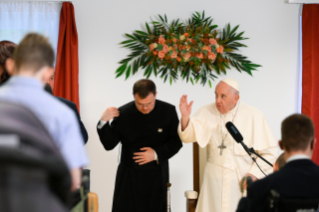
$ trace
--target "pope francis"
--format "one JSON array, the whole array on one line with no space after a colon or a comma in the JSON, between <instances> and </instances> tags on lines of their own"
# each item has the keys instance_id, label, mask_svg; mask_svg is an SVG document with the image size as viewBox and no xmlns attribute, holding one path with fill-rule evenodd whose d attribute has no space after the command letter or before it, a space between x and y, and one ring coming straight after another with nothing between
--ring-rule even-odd
<instances>
[{"instance_id":1,"label":"pope francis","mask_svg":"<svg viewBox=\"0 0 319 212\"><path fill-rule=\"evenodd\" d=\"M193 102L188 103L186 94L182 96L180 102L180 110L182 115L178 129L179 134L181 139L184 143L197 142L201 148L207 147L208 155L204 173L203 182L197 205L196 212L235 212L237 207L238 202L241 197L241 193L239 187L239 183L244 176L251 176L254 181L263 177L263 174L245 151L242 146L233 139L226 129L225 124L230 121L235 125L242 135L245 143L249 148L252 147L267 160L273 163L276 158L278 150L277 143L274 138L265 118L260 111L240 101L239 91L240 92L238 83L232 79L224 79L218 83L215 89L215 102L202 107L191 117L190 116ZM272 168L261 160L257 158L257 162L263 171L267 174L272 173Z\"/></svg>"}]
</instances>

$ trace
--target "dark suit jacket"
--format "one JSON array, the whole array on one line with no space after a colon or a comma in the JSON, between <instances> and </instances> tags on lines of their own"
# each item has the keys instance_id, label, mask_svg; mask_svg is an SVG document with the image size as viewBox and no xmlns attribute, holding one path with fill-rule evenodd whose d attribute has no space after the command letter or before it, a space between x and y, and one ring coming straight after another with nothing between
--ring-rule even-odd
<instances>
[{"instance_id":1,"label":"dark suit jacket","mask_svg":"<svg viewBox=\"0 0 319 212\"><path fill-rule=\"evenodd\" d=\"M58 99L62 102L66 104L70 109L72 109L76 115L77 119L78 120L81 132L85 145L86 144L88 140L88 134L86 129L84 125L81 120L79 113L76 106L73 102L66 99L59 97L55 97Z\"/></svg>"},{"instance_id":2,"label":"dark suit jacket","mask_svg":"<svg viewBox=\"0 0 319 212\"><path fill-rule=\"evenodd\" d=\"M277 191L280 195L280 197L286 198L311 199L319 198L319 167L314 163L310 160L306 159L300 159L289 162L280 170L262 179L255 182L249 187L247 192L248 196L248 211L255 212L263 212L267 210L267 199L270 194L270 190L273 189Z\"/></svg>"}]
</instances>

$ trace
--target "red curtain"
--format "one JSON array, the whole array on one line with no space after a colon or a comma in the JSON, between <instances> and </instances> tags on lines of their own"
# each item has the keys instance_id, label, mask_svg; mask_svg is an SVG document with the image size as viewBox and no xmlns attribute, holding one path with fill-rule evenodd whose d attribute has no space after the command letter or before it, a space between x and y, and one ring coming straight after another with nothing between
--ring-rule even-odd
<instances>
[{"instance_id":1,"label":"red curtain","mask_svg":"<svg viewBox=\"0 0 319 212\"><path fill-rule=\"evenodd\" d=\"M74 8L72 4L68 2L64 2L61 10L60 19L59 34L57 52L56 66L55 69L54 95L67 99L75 103L79 111L79 90L78 75L79 71L78 58L78 37L75 19Z\"/></svg>"},{"instance_id":2,"label":"red curtain","mask_svg":"<svg viewBox=\"0 0 319 212\"><path fill-rule=\"evenodd\" d=\"M317 139L317 146L316 144L313 157L313 161L319 165L319 100L319 5L315 4L306 4L303 6L302 17L302 113L307 115L313 120L315 128L315 132Z\"/></svg>"}]
</instances>

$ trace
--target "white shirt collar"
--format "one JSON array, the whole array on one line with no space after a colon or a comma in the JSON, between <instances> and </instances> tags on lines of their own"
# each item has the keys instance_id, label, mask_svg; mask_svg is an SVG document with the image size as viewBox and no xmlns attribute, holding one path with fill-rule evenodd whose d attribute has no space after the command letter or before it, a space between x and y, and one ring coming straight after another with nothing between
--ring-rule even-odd
<instances>
[{"instance_id":1,"label":"white shirt collar","mask_svg":"<svg viewBox=\"0 0 319 212\"><path fill-rule=\"evenodd\" d=\"M298 155L294 155L288 158L288 161L287 159L286 163L296 160L305 159L309 159L310 161L310 159L307 155L303 154L296 154Z\"/></svg>"}]
</instances>

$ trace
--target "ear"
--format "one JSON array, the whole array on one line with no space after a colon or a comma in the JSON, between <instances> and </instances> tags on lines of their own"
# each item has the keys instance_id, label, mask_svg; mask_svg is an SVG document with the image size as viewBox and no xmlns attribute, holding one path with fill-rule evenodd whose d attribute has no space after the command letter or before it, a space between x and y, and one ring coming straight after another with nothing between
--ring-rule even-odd
<instances>
[{"instance_id":1,"label":"ear","mask_svg":"<svg viewBox=\"0 0 319 212\"><path fill-rule=\"evenodd\" d=\"M279 171L278 170L278 166L275 162L273 165L273 172Z\"/></svg>"},{"instance_id":2,"label":"ear","mask_svg":"<svg viewBox=\"0 0 319 212\"><path fill-rule=\"evenodd\" d=\"M15 66L14 61L12 58L8 58L7 60L6 58L5 65L6 69L8 73L10 76L14 75Z\"/></svg>"},{"instance_id":3,"label":"ear","mask_svg":"<svg viewBox=\"0 0 319 212\"><path fill-rule=\"evenodd\" d=\"M239 94L236 93L235 96L236 101L238 101L240 98Z\"/></svg>"},{"instance_id":4,"label":"ear","mask_svg":"<svg viewBox=\"0 0 319 212\"><path fill-rule=\"evenodd\" d=\"M311 143L310 146L311 150L314 150L314 148L316 144L316 142L317 142L315 138L314 139Z\"/></svg>"},{"instance_id":5,"label":"ear","mask_svg":"<svg viewBox=\"0 0 319 212\"><path fill-rule=\"evenodd\" d=\"M282 143L281 139L280 141L279 139L278 143L281 150L284 150Z\"/></svg>"},{"instance_id":6,"label":"ear","mask_svg":"<svg viewBox=\"0 0 319 212\"><path fill-rule=\"evenodd\" d=\"M54 73L54 68L52 67L45 67L45 70L42 71L44 72L43 75L42 79L44 83L48 83L47 82Z\"/></svg>"},{"instance_id":7,"label":"ear","mask_svg":"<svg viewBox=\"0 0 319 212\"><path fill-rule=\"evenodd\" d=\"M155 97L156 99L157 95L158 92L155 93Z\"/></svg>"}]
</instances>

